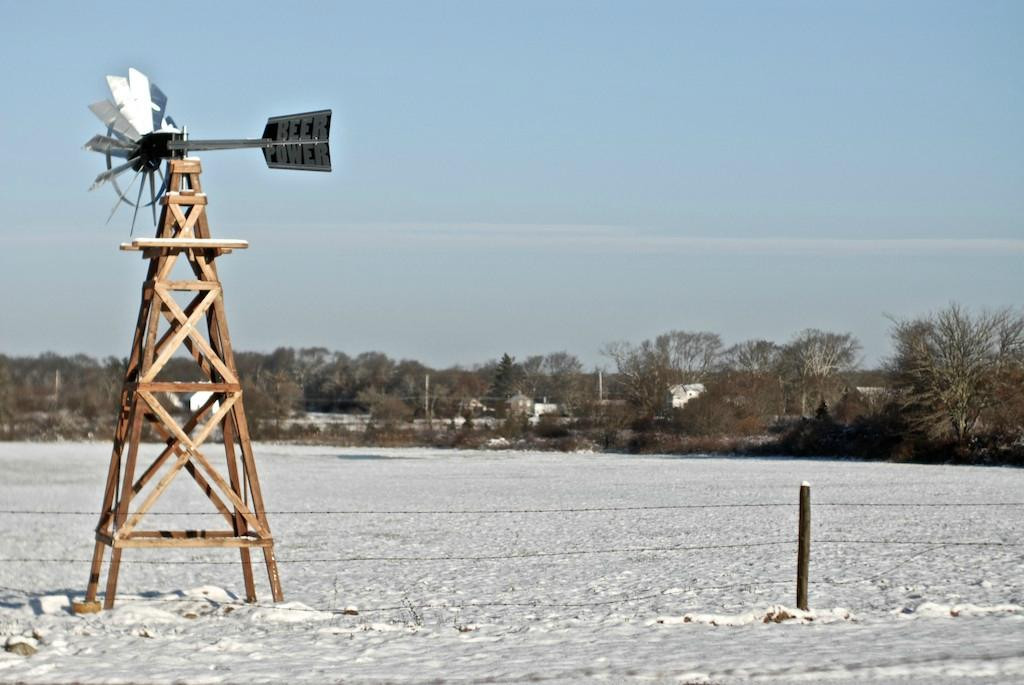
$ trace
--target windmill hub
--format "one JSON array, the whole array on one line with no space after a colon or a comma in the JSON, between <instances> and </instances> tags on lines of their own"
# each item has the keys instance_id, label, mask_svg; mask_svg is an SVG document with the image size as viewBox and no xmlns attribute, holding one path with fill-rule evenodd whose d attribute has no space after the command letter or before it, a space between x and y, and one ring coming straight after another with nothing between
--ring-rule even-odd
<instances>
[{"instance_id":1,"label":"windmill hub","mask_svg":"<svg viewBox=\"0 0 1024 685\"><path fill-rule=\"evenodd\" d=\"M138 141L137 146L130 153L139 160L132 168L137 172L152 173L159 170L164 160L174 156L170 149L169 144L173 141L185 139L182 133L170 132L154 132L145 135Z\"/></svg>"}]
</instances>

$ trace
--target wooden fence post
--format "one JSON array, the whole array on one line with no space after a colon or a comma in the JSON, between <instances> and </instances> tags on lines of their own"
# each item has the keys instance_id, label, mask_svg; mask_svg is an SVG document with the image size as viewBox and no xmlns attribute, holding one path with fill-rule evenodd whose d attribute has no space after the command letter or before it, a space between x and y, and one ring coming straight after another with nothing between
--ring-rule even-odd
<instances>
[{"instance_id":1,"label":"wooden fence post","mask_svg":"<svg viewBox=\"0 0 1024 685\"><path fill-rule=\"evenodd\" d=\"M797 580L797 608L804 611L808 610L808 580L810 549L810 536L811 530L810 513L810 484L804 480L800 489L799 506Z\"/></svg>"}]
</instances>

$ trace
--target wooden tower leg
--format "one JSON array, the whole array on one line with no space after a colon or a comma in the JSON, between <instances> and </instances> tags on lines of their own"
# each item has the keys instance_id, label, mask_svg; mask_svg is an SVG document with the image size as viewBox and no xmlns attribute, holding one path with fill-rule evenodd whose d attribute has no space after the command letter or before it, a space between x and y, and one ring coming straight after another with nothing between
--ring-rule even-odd
<instances>
[{"instance_id":1,"label":"wooden tower leg","mask_svg":"<svg viewBox=\"0 0 1024 685\"><path fill-rule=\"evenodd\" d=\"M244 408L237 404L234 408L234 414L235 424L239 432L244 469L252 499L254 509L259 520L269 535L270 531L258 476L252 451L251 442L245 415ZM275 602L283 601L283 597L276 559L272 546L265 546L263 550L265 563L272 595Z\"/></svg>"},{"instance_id":2,"label":"wooden tower leg","mask_svg":"<svg viewBox=\"0 0 1024 685\"><path fill-rule=\"evenodd\" d=\"M214 351L232 367L235 365L224 313L222 297L217 299L207 316L207 325ZM231 488L248 502L244 495L244 485L239 476L238 461L236 453L236 441L238 434L234 408L225 418L222 428L226 462ZM247 603L253 603L257 600L253 575L250 550L246 547L241 547L239 551ZM233 529L236 536L248 535L248 525L236 506L233 511ZM209 231L204 217L200 217L195 231L198 238L209 238ZM216 265L211 263L206 266L216 275Z\"/></svg>"},{"instance_id":3,"label":"wooden tower leg","mask_svg":"<svg viewBox=\"0 0 1024 685\"><path fill-rule=\"evenodd\" d=\"M134 414L133 406L129 406L131 395L122 390L121 408L115 433L114 444L110 461L99 522L96 527L97 539L94 549L85 601L85 605L93 605L96 601L105 546L99 535L110 532L117 496L116 492L117 482L120 476L120 466L126 432ZM86 610L99 608L90 606Z\"/></svg>"},{"instance_id":4,"label":"wooden tower leg","mask_svg":"<svg viewBox=\"0 0 1024 685\"><path fill-rule=\"evenodd\" d=\"M237 460L235 450L235 434L233 412L231 412L223 424L223 434L229 479L232 488L235 492L242 493L241 482L239 478ZM256 597L250 551L247 547L243 547L239 549L242 568L243 579L246 595L246 601L250 603L256 602ZM233 513L234 534L241 536L247 534L248 528L244 518L235 506Z\"/></svg>"},{"instance_id":5,"label":"wooden tower leg","mask_svg":"<svg viewBox=\"0 0 1024 685\"><path fill-rule=\"evenodd\" d=\"M120 498L114 518L114 530L120 528L127 517L133 493L134 475L139 444L141 437L143 407L139 406L141 401L136 394L132 411L132 418L129 434L128 452L125 462ZM122 549L114 545L111 554L111 558L107 576L106 592L104 600L104 608L109 609L114 606Z\"/></svg>"},{"instance_id":6,"label":"wooden tower leg","mask_svg":"<svg viewBox=\"0 0 1024 685\"><path fill-rule=\"evenodd\" d=\"M128 400L128 394L122 391L121 408L115 434L114 445L108 471L99 521L96 528L97 535L103 532L109 527L110 519L114 511L117 482L120 475L120 463L124 437L131 412L125 405ZM97 609L95 605L105 546L104 542L98 538L94 547L85 601L86 609Z\"/></svg>"},{"instance_id":7,"label":"wooden tower leg","mask_svg":"<svg viewBox=\"0 0 1024 685\"><path fill-rule=\"evenodd\" d=\"M113 533L113 522L118 502L118 483L124 450L130 429L134 424L137 401L130 385L138 375L139 364L144 354L143 343L146 338L146 325L149 320L153 297L153 289L144 286L128 364L121 393L120 405L100 515L96 530L97 537L92 558L85 601L73 604L73 610L79 614L99 610L97 596L106 544L101 536L111 537ZM158 260L152 260L148 270L147 282L152 279L158 268ZM113 572L115 589L117 571Z\"/></svg>"},{"instance_id":8,"label":"wooden tower leg","mask_svg":"<svg viewBox=\"0 0 1024 685\"><path fill-rule=\"evenodd\" d=\"M276 558L272 547L265 547L263 550L266 568L267 568L268 578L272 593L272 597L275 602L282 602L284 599L279 576L278 571Z\"/></svg>"},{"instance_id":9,"label":"wooden tower leg","mask_svg":"<svg viewBox=\"0 0 1024 685\"><path fill-rule=\"evenodd\" d=\"M142 438L142 421L146 408L135 389L140 370L148 369L153 362L159 318L162 306L155 296L152 281L164 269L165 259L162 255L150 261L149 278L143 288L143 298L135 334L132 355L126 375L125 392L129 396L126 401L130 403L127 438L128 451L123 472L123 481L113 518L112 536L125 523L134 491L134 477L139 445ZM104 609L114 608L122 550L119 546L112 544L110 564L108 568L104 604ZM163 224L168 224L165 216Z\"/></svg>"}]
</instances>

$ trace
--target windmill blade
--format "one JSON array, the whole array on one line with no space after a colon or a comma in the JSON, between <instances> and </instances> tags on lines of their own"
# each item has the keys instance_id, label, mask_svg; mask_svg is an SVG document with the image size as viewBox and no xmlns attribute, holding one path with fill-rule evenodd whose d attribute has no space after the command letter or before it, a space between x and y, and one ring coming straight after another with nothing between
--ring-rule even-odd
<instances>
[{"instance_id":1,"label":"windmill blade","mask_svg":"<svg viewBox=\"0 0 1024 685\"><path fill-rule=\"evenodd\" d=\"M151 208L153 217L154 225L157 225L157 205L167 190L169 179L164 174L162 169L158 168L157 170L148 172L149 178L151 200L148 204ZM160 174L160 181L156 182L156 175Z\"/></svg>"},{"instance_id":2,"label":"windmill blade","mask_svg":"<svg viewBox=\"0 0 1024 685\"><path fill-rule=\"evenodd\" d=\"M139 175L137 174L126 187L124 192L118 191L118 199L112 209L105 224L109 224L114 215L122 202L126 202L127 200L125 194L131 187L131 186Z\"/></svg>"},{"instance_id":3,"label":"windmill blade","mask_svg":"<svg viewBox=\"0 0 1024 685\"><path fill-rule=\"evenodd\" d=\"M136 147L115 138L102 135L96 135L83 145L84 149L122 158L128 158Z\"/></svg>"},{"instance_id":4,"label":"windmill blade","mask_svg":"<svg viewBox=\"0 0 1024 685\"><path fill-rule=\"evenodd\" d=\"M141 135L115 105L108 100L103 100L89 105L89 109L110 129L116 133L134 142L140 139Z\"/></svg>"},{"instance_id":5,"label":"windmill blade","mask_svg":"<svg viewBox=\"0 0 1024 685\"><path fill-rule=\"evenodd\" d=\"M158 168L157 171L160 175L161 180L154 198L154 202L159 201L162 196L167 192L169 184L169 178L164 173L163 168Z\"/></svg>"},{"instance_id":6,"label":"windmill blade","mask_svg":"<svg viewBox=\"0 0 1024 685\"><path fill-rule=\"evenodd\" d=\"M150 85L148 77L134 68L129 68L128 84L130 91L128 100L121 104L121 110L136 129L143 135L153 131L153 122L154 106L150 94Z\"/></svg>"},{"instance_id":7,"label":"windmill blade","mask_svg":"<svg viewBox=\"0 0 1024 685\"><path fill-rule=\"evenodd\" d=\"M143 190L145 186L145 182L140 182L134 209L130 230L130 235L133 235L134 227L138 212L141 202L141 198ZM139 177L137 173L136 178Z\"/></svg>"},{"instance_id":8,"label":"windmill blade","mask_svg":"<svg viewBox=\"0 0 1024 685\"><path fill-rule=\"evenodd\" d=\"M112 75L106 75L106 79L114 104L121 110L131 98L131 91L128 79L124 77Z\"/></svg>"},{"instance_id":9,"label":"windmill blade","mask_svg":"<svg viewBox=\"0 0 1024 685\"><path fill-rule=\"evenodd\" d=\"M157 224L156 203L155 178L155 171L151 171L147 174L149 183L151 199L150 205L151 207L154 226Z\"/></svg>"},{"instance_id":10,"label":"windmill blade","mask_svg":"<svg viewBox=\"0 0 1024 685\"><path fill-rule=\"evenodd\" d=\"M166 176L162 167L158 171L160 175L161 179L160 186L157 193L157 201L167 192L169 188L170 180L169 176Z\"/></svg>"},{"instance_id":11,"label":"windmill blade","mask_svg":"<svg viewBox=\"0 0 1024 685\"><path fill-rule=\"evenodd\" d=\"M97 176L89 190L93 190L101 186L107 181L132 167L139 159L138 157L134 157L125 163L101 173Z\"/></svg>"},{"instance_id":12,"label":"windmill blade","mask_svg":"<svg viewBox=\"0 0 1024 685\"><path fill-rule=\"evenodd\" d=\"M167 97L159 87L150 81L149 86L150 94L149 94L153 109L152 115L153 125L153 130L159 130L164 128L167 102Z\"/></svg>"},{"instance_id":13,"label":"windmill blade","mask_svg":"<svg viewBox=\"0 0 1024 685\"><path fill-rule=\"evenodd\" d=\"M152 131L152 110L149 95L148 79L140 72L130 68L128 78L112 75L107 75L106 79L116 106L123 116L139 134L143 135Z\"/></svg>"}]
</instances>

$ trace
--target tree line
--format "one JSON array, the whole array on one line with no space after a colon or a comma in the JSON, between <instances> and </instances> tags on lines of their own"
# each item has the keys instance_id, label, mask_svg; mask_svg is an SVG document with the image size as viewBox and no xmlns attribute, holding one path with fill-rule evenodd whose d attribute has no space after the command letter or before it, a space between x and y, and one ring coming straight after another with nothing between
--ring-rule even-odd
<instances>
[{"instance_id":1,"label":"tree line","mask_svg":"<svg viewBox=\"0 0 1024 685\"><path fill-rule=\"evenodd\" d=\"M806 329L783 342L755 339L728 345L714 332L676 330L639 342L617 341L602 347L603 367L587 369L577 356L565 350L518 359L510 353L478 365L433 368L414 360L397 360L377 351L353 356L324 348L279 348L270 353L236 352L250 424L256 437L469 445L501 437L527 445L653 451L720 451L801 454L847 454L871 458L1019 462L1024 437L1024 316L1012 310L971 312L955 304L929 315L892 321L890 356L877 368L863 368L860 343L852 333ZM0 356L0 439L106 438L111 431L126 360L46 353L33 357ZM354 436L348 429L327 430L304 416L368 414L371 429ZM165 375L178 380L199 379L199 371L190 358L173 359ZM680 407L672 407L671 387L699 383L703 391ZM546 403L546 415L531 417L532 409L511 411L513 397Z\"/></svg>"}]
</instances>

